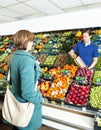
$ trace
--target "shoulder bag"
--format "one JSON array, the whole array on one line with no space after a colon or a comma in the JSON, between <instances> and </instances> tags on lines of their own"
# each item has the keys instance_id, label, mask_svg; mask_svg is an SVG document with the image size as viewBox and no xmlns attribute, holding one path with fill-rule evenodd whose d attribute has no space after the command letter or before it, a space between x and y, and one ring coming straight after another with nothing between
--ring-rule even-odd
<instances>
[{"instance_id":1,"label":"shoulder bag","mask_svg":"<svg viewBox=\"0 0 101 130\"><path fill-rule=\"evenodd\" d=\"M32 115L33 114L35 105L29 102L23 103L19 102L15 97L11 91L9 87L10 85L9 80L10 82L10 68L8 71L7 79L8 83L4 98L4 100L2 108L2 114L3 118L11 124L15 126L22 127L26 127L29 123L31 119Z\"/></svg>"}]
</instances>

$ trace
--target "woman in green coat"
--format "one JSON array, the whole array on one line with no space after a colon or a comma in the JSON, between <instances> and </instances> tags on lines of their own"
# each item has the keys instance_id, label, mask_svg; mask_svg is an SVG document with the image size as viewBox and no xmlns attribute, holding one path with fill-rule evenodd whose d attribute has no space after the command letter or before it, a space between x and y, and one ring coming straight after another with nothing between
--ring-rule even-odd
<instances>
[{"instance_id":1,"label":"woman in green coat","mask_svg":"<svg viewBox=\"0 0 101 130\"><path fill-rule=\"evenodd\" d=\"M30 51L33 44L33 41L34 37L32 33L27 30L19 30L14 36L13 43L14 41L15 46L17 49L14 53L9 63L9 66L11 71L11 75L12 91L16 98L18 100L21 102L26 102L28 101L34 104L35 104L35 109L33 113L32 117L28 125L29 126L23 127L25 128L13 126L13 130L38 130L38 128L40 128L42 121L42 95L38 89L37 87L37 93L34 89L35 85L37 85L37 82L39 77L41 73L41 69L35 58L36 57L33 57L29 51ZM15 111L16 113L16 110Z\"/></svg>"}]
</instances>

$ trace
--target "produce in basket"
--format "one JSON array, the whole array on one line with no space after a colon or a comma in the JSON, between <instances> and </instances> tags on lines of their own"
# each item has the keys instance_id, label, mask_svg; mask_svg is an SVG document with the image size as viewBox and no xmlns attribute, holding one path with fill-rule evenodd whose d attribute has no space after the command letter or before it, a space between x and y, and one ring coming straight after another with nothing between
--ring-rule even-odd
<instances>
[{"instance_id":1,"label":"produce in basket","mask_svg":"<svg viewBox=\"0 0 101 130\"><path fill-rule=\"evenodd\" d=\"M92 70L91 70L87 68L80 68L76 71L76 75L74 76L79 76L87 78L86 79L86 84L91 84L93 76L93 74Z\"/></svg>"},{"instance_id":2,"label":"produce in basket","mask_svg":"<svg viewBox=\"0 0 101 130\"><path fill-rule=\"evenodd\" d=\"M87 104L88 96L89 98L90 86L89 85L85 86L84 85L80 85L73 83L72 82L69 92L67 94L66 101L71 104L82 105L86 105Z\"/></svg>"},{"instance_id":3,"label":"produce in basket","mask_svg":"<svg viewBox=\"0 0 101 130\"><path fill-rule=\"evenodd\" d=\"M57 76L53 83L52 84L52 85L48 90L46 94L46 97L50 97L51 98L64 100L66 93L69 87L69 85L71 81L70 77L69 77L65 75L57 75Z\"/></svg>"},{"instance_id":4,"label":"produce in basket","mask_svg":"<svg viewBox=\"0 0 101 130\"><path fill-rule=\"evenodd\" d=\"M94 108L101 109L101 86L92 86L90 93L90 100L89 101L92 107Z\"/></svg>"}]
</instances>

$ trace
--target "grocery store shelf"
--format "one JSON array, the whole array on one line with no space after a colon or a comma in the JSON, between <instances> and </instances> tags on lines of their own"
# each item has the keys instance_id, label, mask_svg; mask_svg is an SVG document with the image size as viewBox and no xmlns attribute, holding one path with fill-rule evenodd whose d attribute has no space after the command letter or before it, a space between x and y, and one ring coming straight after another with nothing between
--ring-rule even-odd
<instances>
[{"instance_id":1,"label":"grocery store shelf","mask_svg":"<svg viewBox=\"0 0 101 130\"><path fill-rule=\"evenodd\" d=\"M90 110L87 110L86 107L79 107L81 108L74 106L74 107L69 105L65 105L57 104L59 105L55 104L49 103L44 102L43 105L44 106L45 106L56 109L68 112L72 112L72 113L81 115L93 118L94 116L94 112Z\"/></svg>"},{"instance_id":2,"label":"grocery store shelf","mask_svg":"<svg viewBox=\"0 0 101 130\"><path fill-rule=\"evenodd\" d=\"M58 106L46 103L43 104L43 110L42 108L43 114L43 124L50 126L53 126L51 127L56 128L62 130L67 130L65 129L74 130L93 130L94 122L94 115L91 113L75 110L66 108L60 106L60 107Z\"/></svg>"}]
</instances>

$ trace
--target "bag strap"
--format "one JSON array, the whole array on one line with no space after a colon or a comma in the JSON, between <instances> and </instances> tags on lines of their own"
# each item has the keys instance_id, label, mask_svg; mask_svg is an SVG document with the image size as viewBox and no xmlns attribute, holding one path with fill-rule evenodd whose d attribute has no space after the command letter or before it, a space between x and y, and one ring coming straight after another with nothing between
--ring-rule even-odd
<instances>
[{"instance_id":1,"label":"bag strap","mask_svg":"<svg viewBox=\"0 0 101 130\"><path fill-rule=\"evenodd\" d=\"M7 81L9 84L10 80L10 68L8 70L7 77Z\"/></svg>"},{"instance_id":2,"label":"bag strap","mask_svg":"<svg viewBox=\"0 0 101 130\"><path fill-rule=\"evenodd\" d=\"M9 89L10 83L10 68L8 68L7 77L7 89Z\"/></svg>"}]
</instances>

